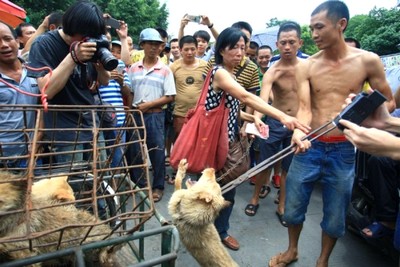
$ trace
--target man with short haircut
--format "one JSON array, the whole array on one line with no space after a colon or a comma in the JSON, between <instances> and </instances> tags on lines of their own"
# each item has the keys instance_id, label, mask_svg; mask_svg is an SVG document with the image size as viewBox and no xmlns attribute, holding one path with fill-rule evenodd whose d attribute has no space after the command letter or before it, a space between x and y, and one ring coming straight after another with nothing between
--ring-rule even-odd
<instances>
[{"instance_id":1,"label":"man with short haircut","mask_svg":"<svg viewBox=\"0 0 400 267\"><path fill-rule=\"evenodd\" d=\"M178 137L186 118L187 111L195 106L200 95L204 80L203 79L203 72L207 66L207 62L196 57L197 41L193 36L188 35L181 38L179 42L180 51L182 58L176 61L170 66L175 78L176 88L176 92L174 113L174 127L176 138Z\"/></svg>"},{"instance_id":2,"label":"man with short haircut","mask_svg":"<svg viewBox=\"0 0 400 267\"><path fill-rule=\"evenodd\" d=\"M171 56L170 61L171 63L176 61L181 58L180 48L179 46L179 42L177 38L173 38L172 40L171 38L170 45L171 52L172 58Z\"/></svg>"},{"instance_id":3,"label":"man with short haircut","mask_svg":"<svg viewBox=\"0 0 400 267\"><path fill-rule=\"evenodd\" d=\"M271 47L267 45L263 45L259 47L256 57L256 62L259 68L259 72L260 80L261 81L265 72L268 70L269 62L273 55L273 52Z\"/></svg>"},{"instance_id":4,"label":"man with short haircut","mask_svg":"<svg viewBox=\"0 0 400 267\"><path fill-rule=\"evenodd\" d=\"M320 51L301 63L296 73L299 103L297 116L299 120L315 129L329 122L341 111L343 103L349 94L361 92L364 83L367 79L372 87L382 92L388 99L387 105L391 111L395 107L392 94L386 80L382 63L378 55L349 46L345 43L343 35L349 20L349 11L346 5L341 1L326 1L319 5L311 14L310 27L313 39ZM297 144L296 154L293 158L288 172L286 184L286 197L284 219L288 223L289 245L286 251L275 256L269 261L269 266L285 266L298 260L298 243L314 184L318 181L322 182L323 217L320 225L322 229L321 251L316 263L316 267L328 267L329 258L338 238L345 234L345 218L351 195L354 177L355 150L353 145L349 142L340 130L336 128L313 141L312 147L309 140L302 140L307 134L296 128L293 133L293 142Z\"/></svg>"},{"instance_id":5,"label":"man with short haircut","mask_svg":"<svg viewBox=\"0 0 400 267\"><path fill-rule=\"evenodd\" d=\"M0 142L1 146L0 153L1 157L10 157L11 161L0 163L1 168L22 168L25 172L27 165L27 159L21 159L15 160L11 157L25 155L29 153L29 149L25 134L28 133L28 139L32 138L32 132L26 132L21 129L26 129L30 130L35 128L35 112L28 110L24 112L11 110L12 105L34 105L38 103L39 97L26 94L39 94L39 89L36 80L27 76L27 70L22 61L18 57L18 43L15 32L6 24L0 22L0 79L1 94L0 101L0 105L10 105L10 110L4 109L0 113L1 128L0 137ZM23 92L17 92L16 89L10 87L1 80L3 80L19 89ZM11 129L20 131L8 131Z\"/></svg>"},{"instance_id":6,"label":"man with short haircut","mask_svg":"<svg viewBox=\"0 0 400 267\"><path fill-rule=\"evenodd\" d=\"M258 43L254 41L250 41L248 48L246 50L246 56L255 63L258 61L256 60L259 47L259 45Z\"/></svg>"},{"instance_id":7,"label":"man with short haircut","mask_svg":"<svg viewBox=\"0 0 400 267\"><path fill-rule=\"evenodd\" d=\"M276 44L282 58L275 64L264 74L260 96L265 102L269 102L270 93L273 92L274 98L272 106L282 111L291 116L295 116L297 111L298 103L297 94L296 73L300 60L296 56L298 49L302 46L303 42L301 39L301 28L296 22L288 21L281 24L278 32ZM277 153L282 149L290 145L292 132L287 129L278 121L270 117L266 117L264 121L269 127L269 137L267 140L259 138L259 145L260 155L258 161L262 162ZM249 216L254 216L258 210L260 193L263 190L269 192L269 185L265 185L267 180L270 176L272 168L269 168L259 173L255 181L255 186L253 194L249 204L245 207L245 213ZM291 156L282 159L282 174L280 184L280 199L278 208L276 213L282 225L287 226L285 221L282 218L284 210L285 187L286 173L290 166ZM263 114L255 111L255 116L262 118Z\"/></svg>"},{"instance_id":8,"label":"man with short haircut","mask_svg":"<svg viewBox=\"0 0 400 267\"><path fill-rule=\"evenodd\" d=\"M160 50L164 45L164 41L161 37L158 31L152 28L146 28L140 33L139 44L143 48L144 58L130 67L128 71L129 79L131 83L131 91L133 94L133 107L139 110L143 113L143 119L147 137L146 142L153 171L153 181L152 185L153 193L153 199L156 203L162 199L164 190L165 166L165 112L164 107L169 103L173 101L176 93L174 78L170 69L159 59ZM129 153L130 161L128 164L134 165L143 164L142 158L148 155L140 155L142 150L138 144L131 144ZM133 178L140 186L145 186L143 177L144 173L142 169L135 168L132 172ZM135 119L140 127L141 116L135 112ZM144 133L141 131L141 138L144 138Z\"/></svg>"},{"instance_id":9,"label":"man with short haircut","mask_svg":"<svg viewBox=\"0 0 400 267\"><path fill-rule=\"evenodd\" d=\"M31 24L26 22L22 22L22 23L18 25L15 29L15 31L17 35L17 40L19 43L20 50L21 49L23 49L25 45L30 38L36 31L35 27Z\"/></svg>"}]
</instances>

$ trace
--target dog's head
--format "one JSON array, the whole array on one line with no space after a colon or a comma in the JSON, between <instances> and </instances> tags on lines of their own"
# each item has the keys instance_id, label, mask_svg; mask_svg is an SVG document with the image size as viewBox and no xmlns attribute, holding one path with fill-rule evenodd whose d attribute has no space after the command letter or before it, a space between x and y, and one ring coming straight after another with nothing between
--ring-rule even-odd
<instances>
[{"instance_id":1,"label":"dog's head","mask_svg":"<svg viewBox=\"0 0 400 267\"><path fill-rule=\"evenodd\" d=\"M229 205L229 202L225 201L222 195L220 185L216 182L215 169L209 168L204 170L202 175L196 183L192 184L187 184L189 189L175 191L171 198L169 205L170 213L175 220L182 220L187 224L198 225L202 226L208 224L213 223L215 219L219 214L220 210Z\"/></svg>"},{"instance_id":2,"label":"dog's head","mask_svg":"<svg viewBox=\"0 0 400 267\"><path fill-rule=\"evenodd\" d=\"M56 201L58 202L62 202L75 201L74 193L71 187L67 181L69 176L61 176L59 177L55 177L48 179L42 179L34 183L32 189L32 194L34 197L43 198Z\"/></svg>"}]
</instances>

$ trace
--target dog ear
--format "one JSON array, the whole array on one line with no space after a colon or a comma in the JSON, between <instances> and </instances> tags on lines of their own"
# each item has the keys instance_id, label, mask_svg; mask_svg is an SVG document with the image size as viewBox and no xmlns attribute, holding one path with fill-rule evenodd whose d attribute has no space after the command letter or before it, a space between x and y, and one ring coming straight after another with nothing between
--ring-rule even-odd
<instances>
[{"instance_id":1,"label":"dog ear","mask_svg":"<svg viewBox=\"0 0 400 267\"><path fill-rule=\"evenodd\" d=\"M205 200L206 203L210 203L213 199L213 195L208 192L199 192L198 199L203 200Z\"/></svg>"},{"instance_id":2,"label":"dog ear","mask_svg":"<svg viewBox=\"0 0 400 267\"><path fill-rule=\"evenodd\" d=\"M75 199L74 195L69 192L65 190L59 190L55 193L55 197L58 201L62 202L75 201Z\"/></svg>"}]
</instances>

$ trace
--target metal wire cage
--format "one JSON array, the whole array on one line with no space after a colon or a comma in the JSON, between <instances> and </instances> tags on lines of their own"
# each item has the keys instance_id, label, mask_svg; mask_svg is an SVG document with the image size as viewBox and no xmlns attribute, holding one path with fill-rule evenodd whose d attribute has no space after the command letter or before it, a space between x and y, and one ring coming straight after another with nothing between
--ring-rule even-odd
<instances>
[{"instance_id":1,"label":"metal wire cage","mask_svg":"<svg viewBox=\"0 0 400 267\"><path fill-rule=\"evenodd\" d=\"M0 105L0 117L5 119L0 131L0 263L20 257L34 256L43 253L131 234L139 229L154 213L154 205L151 197L147 157L146 136L142 115L139 111L127 110L122 107L112 111L106 106L49 106L46 111L40 106ZM128 165L126 159L129 146L135 146L137 153L132 157L138 157L140 164ZM110 112L124 120L122 125L105 126L105 121ZM55 181L59 179L63 180L63 190ZM13 127L17 115L19 128ZM151 205L142 205L148 197ZM44 187L37 187L41 183L45 183ZM71 126L64 128L65 123Z\"/></svg>"}]
</instances>

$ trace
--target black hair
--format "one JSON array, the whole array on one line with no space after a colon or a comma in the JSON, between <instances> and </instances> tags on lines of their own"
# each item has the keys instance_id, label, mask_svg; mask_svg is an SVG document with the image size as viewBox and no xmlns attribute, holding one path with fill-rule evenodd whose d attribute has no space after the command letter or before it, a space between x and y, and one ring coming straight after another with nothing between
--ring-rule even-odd
<instances>
[{"instance_id":1,"label":"black hair","mask_svg":"<svg viewBox=\"0 0 400 267\"><path fill-rule=\"evenodd\" d=\"M15 28L13 28L9 25L8 24L1 21L0 20L0 24L2 24L8 27L9 28L14 39L18 38L17 37L16 31L13 29Z\"/></svg>"},{"instance_id":2,"label":"black hair","mask_svg":"<svg viewBox=\"0 0 400 267\"><path fill-rule=\"evenodd\" d=\"M171 45L172 42L178 42L179 41L178 38L174 38L170 40L169 44Z\"/></svg>"},{"instance_id":3,"label":"black hair","mask_svg":"<svg viewBox=\"0 0 400 267\"><path fill-rule=\"evenodd\" d=\"M197 40L194 36L190 35L185 35L187 36L183 36L179 41L179 47L182 49L185 43L186 44L190 44L194 43L197 49L198 44Z\"/></svg>"},{"instance_id":4,"label":"black hair","mask_svg":"<svg viewBox=\"0 0 400 267\"><path fill-rule=\"evenodd\" d=\"M221 64L223 61L223 57L220 52L222 50L228 47L231 49L233 49L242 36L243 37L246 44L248 42L248 38L247 37L240 29L232 27L227 27L229 28L224 29L219 35L216 41L215 48L215 60L216 64Z\"/></svg>"},{"instance_id":5,"label":"black hair","mask_svg":"<svg viewBox=\"0 0 400 267\"><path fill-rule=\"evenodd\" d=\"M209 42L211 38L210 34L206 31L202 30L199 30L197 31L193 34L194 39L195 38L201 38L205 40L206 40L207 44Z\"/></svg>"},{"instance_id":6,"label":"black hair","mask_svg":"<svg viewBox=\"0 0 400 267\"><path fill-rule=\"evenodd\" d=\"M251 36L253 30L250 24L244 21L240 21L233 23L231 27L240 29L240 30L244 29L248 31L250 34Z\"/></svg>"},{"instance_id":7,"label":"black hair","mask_svg":"<svg viewBox=\"0 0 400 267\"><path fill-rule=\"evenodd\" d=\"M268 45L262 45L258 48L257 53L258 56L258 52L261 50L269 49L271 51L271 55L273 52L272 48Z\"/></svg>"},{"instance_id":8,"label":"black hair","mask_svg":"<svg viewBox=\"0 0 400 267\"><path fill-rule=\"evenodd\" d=\"M168 40L168 35L167 31L163 29L158 27L159 28L155 28L159 33L162 39L166 39L167 38Z\"/></svg>"},{"instance_id":9,"label":"black hair","mask_svg":"<svg viewBox=\"0 0 400 267\"><path fill-rule=\"evenodd\" d=\"M340 19L345 18L349 23L349 17L350 17L348 8L344 2L336 0L331 0L322 3L312 12L311 16L313 16L323 11L327 11L327 18L328 18L334 23L338 22ZM344 30L344 32L347 27L347 24Z\"/></svg>"},{"instance_id":10,"label":"black hair","mask_svg":"<svg viewBox=\"0 0 400 267\"><path fill-rule=\"evenodd\" d=\"M296 31L297 36L300 40L301 36L301 28L299 24L293 21L285 21L287 22L283 22L280 26L277 35L277 40L279 40L280 34L283 32Z\"/></svg>"},{"instance_id":11,"label":"black hair","mask_svg":"<svg viewBox=\"0 0 400 267\"><path fill-rule=\"evenodd\" d=\"M62 21L63 32L68 35L71 36L78 34L82 35L86 37L91 37L96 38L105 33L106 29L105 20L104 20L102 11L100 9L95 3L87 1L77 1L71 6L67 9L63 16Z\"/></svg>"},{"instance_id":12,"label":"black hair","mask_svg":"<svg viewBox=\"0 0 400 267\"><path fill-rule=\"evenodd\" d=\"M62 21L63 13L59 11L55 11L57 12L52 12L49 16L48 21L48 25L54 24L57 28L61 26L62 25Z\"/></svg>"},{"instance_id":13,"label":"black hair","mask_svg":"<svg viewBox=\"0 0 400 267\"><path fill-rule=\"evenodd\" d=\"M250 41L249 47L252 49L254 49L258 50L259 48L259 44L258 43L254 41Z\"/></svg>"},{"instance_id":14,"label":"black hair","mask_svg":"<svg viewBox=\"0 0 400 267\"><path fill-rule=\"evenodd\" d=\"M17 36L18 37L22 37L22 28L32 26L33 28L33 25L29 23L25 22L20 23L15 29L15 32Z\"/></svg>"},{"instance_id":15,"label":"black hair","mask_svg":"<svg viewBox=\"0 0 400 267\"><path fill-rule=\"evenodd\" d=\"M357 48L361 48L361 44L360 43L357 39L351 37L347 37L344 39L346 43L355 43L356 47Z\"/></svg>"}]
</instances>

